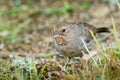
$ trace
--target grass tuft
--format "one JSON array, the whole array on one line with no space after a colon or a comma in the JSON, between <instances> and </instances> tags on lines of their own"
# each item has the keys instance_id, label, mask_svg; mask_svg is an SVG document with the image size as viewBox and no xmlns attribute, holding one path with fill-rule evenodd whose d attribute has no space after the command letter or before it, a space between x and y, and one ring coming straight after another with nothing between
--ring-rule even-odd
<instances>
[{"instance_id":1,"label":"grass tuft","mask_svg":"<svg viewBox=\"0 0 120 80\"><path fill-rule=\"evenodd\" d=\"M116 44L119 49L120 49L120 41L117 31L116 27L115 22L112 16L111 17L113 26L113 30L115 31L113 31Z\"/></svg>"}]
</instances>

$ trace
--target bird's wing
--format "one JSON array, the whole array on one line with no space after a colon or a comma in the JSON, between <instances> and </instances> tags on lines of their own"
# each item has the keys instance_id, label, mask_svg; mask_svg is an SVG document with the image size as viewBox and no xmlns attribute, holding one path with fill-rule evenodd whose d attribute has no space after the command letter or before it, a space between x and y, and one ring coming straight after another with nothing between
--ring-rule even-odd
<instances>
[{"instance_id":1,"label":"bird's wing","mask_svg":"<svg viewBox=\"0 0 120 80\"><path fill-rule=\"evenodd\" d=\"M96 32L96 27L94 27L94 26L87 23L79 23L88 29L89 30L93 31L94 35Z\"/></svg>"}]
</instances>

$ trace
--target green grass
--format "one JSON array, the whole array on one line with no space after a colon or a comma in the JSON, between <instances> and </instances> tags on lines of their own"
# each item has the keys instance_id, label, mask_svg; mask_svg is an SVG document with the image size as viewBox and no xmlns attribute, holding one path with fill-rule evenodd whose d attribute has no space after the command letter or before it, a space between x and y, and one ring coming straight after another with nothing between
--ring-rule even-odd
<instances>
[{"instance_id":1,"label":"green grass","mask_svg":"<svg viewBox=\"0 0 120 80\"><path fill-rule=\"evenodd\" d=\"M120 74L120 63L119 65L120 59L120 54L119 44L116 48L112 49L113 48L108 49L105 51L104 52L101 45L98 41L94 36L92 32L91 33L100 51L99 59L97 59L93 58L88 61L88 63L82 62L77 64L77 63L70 64L66 67L66 71L65 72L61 72L61 68L58 66L64 66L65 62L63 59L58 61L57 60L53 60L53 58L49 57L50 58L45 58L43 57L37 61L33 58L25 58L27 59L20 58L16 58L12 60L12 64L7 61L2 62L0 66L0 80L48 80L46 79L54 80L52 79L57 80L63 79L66 80L114 80L118 78L119 78ZM113 18L112 19L113 27L115 40L117 44L119 42L115 24ZM26 22L23 24L19 27L21 29L23 25L27 24L27 22ZM88 48L85 45L86 49ZM19 28L18 30L19 33ZM89 50L88 51L90 54ZM107 55L109 56L104 56Z\"/></svg>"},{"instance_id":2,"label":"green grass","mask_svg":"<svg viewBox=\"0 0 120 80\"><path fill-rule=\"evenodd\" d=\"M73 12L74 10L74 6L67 2L64 2L64 3L63 7L58 8L53 6L54 7L51 7L43 9L40 8L39 10L37 9L35 9L31 7L26 7L20 4L22 3L18 0L13 0L13 2L14 6L10 7L10 8L5 6L1 7L0 12L1 17L2 15L2 19L0 21L0 37L5 40L7 40L11 42L17 42L20 38L19 33L24 29L28 27L29 27L31 20L30 21L29 16L39 13L45 13L45 15L49 16L53 15L64 16L68 16L69 14L69 12ZM6 4L8 3L6 0ZM27 3L30 1L26 2Z\"/></svg>"},{"instance_id":3,"label":"green grass","mask_svg":"<svg viewBox=\"0 0 120 80\"><path fill-rule=\"evenodd\" d=\"M92 5L88 2L84 2L80 4L80 7L84 9L87 9Z\"/></svg>"},{"instance_id":4,"label":"green grass","mask_svg":"<svg viewBox=\"0 0 120 80\"><path fill-rule=\"evenodd\" d=\"M61 72L59 65L62 65L62 67L65 63L65 61L63 65L61 64L59 64L58 66L57 61L52 61L52 59L50 59L44 63L44 62L40 64L35 59L31 58L26 59L18 58L14 59L11 65L10 63L9 63L5 61L0 65L0 79L3 80L21 80L31 80L29 79L38 80L44 80L49 79L54 80L52 79L58 80L62 79L73 80L91 80L113 80L118 77L119 77L120 71L119 67L117 67L117 63L118 63L116 58L118 57L114 56L113 57L111 61L107 60L106 63L102 63L101 65L98 61L97 64L99 65L99 69L97 68L95 63L91 59L88 64L80 63L82 64L77 64L77 66L73 64L69 64L66 68L66 70L65 72ZM60 63L59 61L58 63Z\"/></svg>"},{"instance_id":5,"label":"green grass","mask_svg":"<svg viewBox=\"0 0 120 80\"><path fill-rule=\"evenodd\" d=\"M98 47L100 51L99 59L94 58L96 57L91 58L86 64L84 61L80 63L76 64L78 63L69 64L66 68L66 71L62 72L61 71L61 67L58 66L64 66L65 62L63 59L58 61L53 59L54 58L48 57L40 57L42 58L38 60L40 61L36 61L36 59L32 58L25 58L27 59L21 58L16 58L12 60L12 64L7 61L2 62L2 63L0 66L0 79L3 80L9 79L10 80L16 79L17 80L48 80L46 79L55 80L61 80L59 79L68 80L114 80L118 78L119 78L120 74L120 63L119 65L120 59L120 50L118 45L116 48L111 48L107 49L106 47L106 51L103 51L102 47L98 41L95 37L91 31L91 33L94 39L97 44L96 44ZM118 39L117 41L118 38L116 28L113 18L112 19L114 34L114 36L117 43ZM87 47L84 42L83 42L85 46L86 50L87 48ZM90 55L90 51L88 49L88 51ZM109 56L104 56L107 55Z\"/></svg>"},{"instance_id":6,"label":"green grass","mask_svg":"<svg viewBox=\"0 0 120 80\"><path fill-rule=\"evenodd\" d=\"M105 50L105 51L103 50L101 45L93 34L91 31L91 33L96 43L96 44L100 51L100 54L98 58L96 57L91 58L87 63L84 61L79 62L81 63L76 63L74 62L66 67L66 71L62 72L60 66L65 66L63 65L67 62L66 61L65 59L60 59L56 60L49 56L46 57L46 55L42 56L39 60L37 58L37 60L33 58L29 58L23 59L25 58L20 58L16 57L15 59L9 60L3 60L3 62L0 62L0 80L49 80L61 80L59 79L68 80L114 80L118 78L120 78L120 47L119 43L120 43L117 32L115 23L113 17L110 19L112 19L114 35L116 46L115 48L110 48ZM12 8L11 10L5 11L7 16L8 16L13 19L9 21L11 22L7 22L6 20L0 20L0 33L1 31L0 37L4 39L4 40L8 40L13 42L19 40L20 36L19 35L20 32L27 27L31 21L30 19L26 19L23 21L22 22L14 21L17 15L18 16L24 14L25 10L21 8ZM65 2L63 7L59 8L50 7L50 8L45 9L45 11L43 11L45 14L50 15L56 14L60 16L62 15L66 15L70 12L74 10L74 7L70 4L71 3ZM83 5L82 3L82 7L86 9L89 8L90 5L88 3L84 3ZM87 50L90 55L90 52L87 48L87 47L84 42L85 47ZM6 34L1 34L5 32L9 32ZM0 15L2 15L5 13L1 12ZM16 5L20 4L19 2L14 4L16 4ZM19 19L18 17L17 20Z\"/></svg>"},{"instance_id":7,"label":"green grass","mask_svg":"<svg viewBox=\"0 0 120 80\"><path fill-rule=\"evenodd\" d=\"M120 10L120 2L119 4L118 0L117 1L117 4Z\"/></svg>"},{"instance_id":8,"label":"green grass","mask_svg":"<svg viewBox=\"0 0 120 80\"><path fill-rule=\"evenodd\" d=\"M25 20L24 22L20 23L8 23L2 22L4 23L0 24L0 30L1 32L0 37L1 37L6 40L8 40L12 42L14 42L18 40L19 40L20 36L19 38L19 32L29 26L27 25L29 24L31 20L29 19ZM6 32L6 34L1 34L5 32Z\"/></svg>"},{"instance_id":9,"label":"green grass","mask_svg":"<svg viewBox=\"0 0 120 80\"><path fill-rule=\"evenodd\" d=\"M20 38L19 34L23 29L27 28L29 24L31 21L28 17L28 19L23 19L25 20L19 21L25 16L20 16L22 15L26 13L26 12L30 10L30 9L23 7L25 6L19 5L21 6L14 6L9 9L9 8L5 6L1 7L0 14L2 19L0 21L0 38L5 39L3 40L7 40L11 42L15 42L19 40Z\"/></svg>"},{"instance_id":10,"label":"green grass","mask_svg":"<svg viewBox=\"0 0 120 80\"><path fill-rule=\"evenodd\" d=\"M62 16L63 15L68 15L69 12L73 12L74 10L74 6L73 6L69 3L68 2L64 2L64 3L63 7L58 8L54 7L50 7L45 9L44 12L45 14L49 16L54 15Z\"/></svg>"},{"instance_id":11,"label":"green grass","mask_svg":"<svg viewBox=\"0 0 120 80\"><path fill-rule=\"evenodd\" d=\"M112 19L113 28L114 32L114 36L117 47L120 48L120 44L119 46L120 43L120 40L118 35L115 23L113 17L111 17Z\"/></svg>"},{"instance_id":12,"label":"green grass","mask_svg":"<svg viewBox=\"0 0 120 80\"><path fill-rule=\"evenodd\" d=\"M26 12L26 8L24 8L20 6L21 7L13 7L9 10L8 10L5 12L7 16L12 17L16 17L20 15L25 12Z\"/></svg>"}]
</instances>

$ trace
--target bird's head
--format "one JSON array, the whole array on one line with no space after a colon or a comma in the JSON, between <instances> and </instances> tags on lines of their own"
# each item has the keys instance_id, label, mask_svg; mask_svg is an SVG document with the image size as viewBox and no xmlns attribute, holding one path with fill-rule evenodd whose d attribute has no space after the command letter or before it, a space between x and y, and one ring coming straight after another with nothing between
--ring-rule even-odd
<instances>
[{"instance_id":1,"label":"bird's head","mask_svg":"<svg viewBox=\"0 0 120 80\"><path fill-rule=\"evenodd\" d=\"M70 39L69 36L71 34L70 25L67 23L62 23L58 24L55 28L54 26L54 33L53 34L56 41L59 45L62 45L66 43L66 41L68 41Z\"/></svg>"}]
</instances>

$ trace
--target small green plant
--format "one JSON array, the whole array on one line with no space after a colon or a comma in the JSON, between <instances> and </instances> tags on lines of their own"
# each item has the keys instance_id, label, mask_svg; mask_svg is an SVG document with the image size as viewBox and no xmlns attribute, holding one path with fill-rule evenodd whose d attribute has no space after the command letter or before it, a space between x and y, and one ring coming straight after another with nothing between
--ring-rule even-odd
<instances>
[{"instance_id":1,"label":"small green plant","mask_svg":"<svg viewBox=\"0 0 120 80\"><path fill-rule=\"evenodd\" d=\"M37 77L39 75L37 74L37 68L36 68L36 64L38 64L37 61L35 61L35 59L32 58L27 58L26 60L22 58L17 58L13 60L12 65L15 68L15 71L16 71L16 75L18 72L21 73L19 74L22 79L24 80L26 78L30 77L31 79L40 80L38 79L39 77ZM26 72L24 73L24 72ZM25 74L26 73L26 74ZM29 75L29 76L28 76Z\"/></svg>"},{"instance_id":2,"label":"small green plant","mask_svg":"<svg viewBox=\"0 0 120 80\"><path fill-rule=\"evenodd\" d=\"M66 2L65 2L63 6L64 7L59 8L53 7L48 8L44 10L44 13L50 16L50 15L54 15L55 14L59 16L64 15L68 15L68 13L73 11L74 9L74 8L70 3Z\"/></svg>"},{"instance_id":3,"label":"small green plant","mask_svg":"<svg viewBox=\"0 0 120 80\"><path fill-rule=\"evenodd\" d=\"M15 58L14 60L13 58L12 66L17 67L19 67L19 69L24 69L29 73L33 70L35 69L35 65L37 64L37 60L36 62L33 58L27 58L26 60L22 58Z\"/></svg>"},{"instance_id":4,"label":"small green plant","mask_svg":"<svg viewBox=\"0 0 120 80\"><path fill-rule=\"evenodd\" d=\"M88 2L82 2L84 3L80 3L80 7L84 9L87 9L92 5Z\"/></svg>"}]
</instances>

